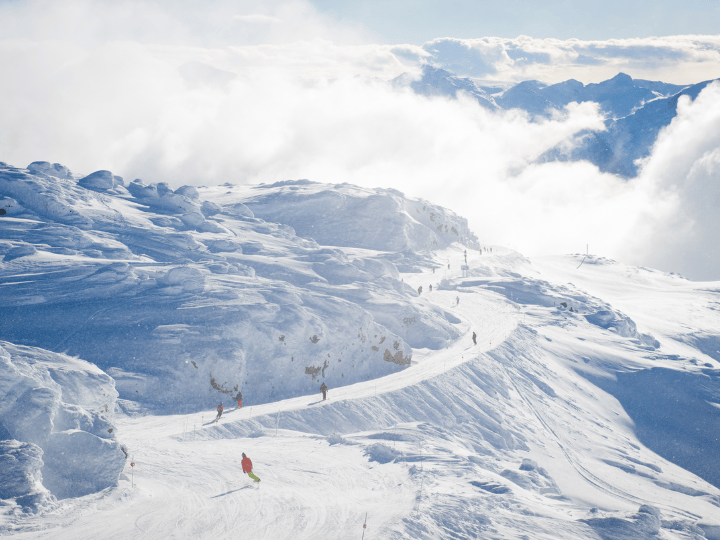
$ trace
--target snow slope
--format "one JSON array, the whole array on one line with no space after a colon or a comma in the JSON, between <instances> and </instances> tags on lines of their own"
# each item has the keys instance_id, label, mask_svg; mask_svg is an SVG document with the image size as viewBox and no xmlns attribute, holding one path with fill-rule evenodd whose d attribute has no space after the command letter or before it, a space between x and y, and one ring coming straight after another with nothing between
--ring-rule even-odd
<instances>
[{"instance_id":1,"label":"snow slope","mask_svg":"<svg viewBox=\"0 0 720 540\"><path fill-rule=\"evenodd\" d=\"M384 191L296 182L249 188L230 186L198 189L197 206L221 211L202 218L231 233L205 233L172 221L188 214L161 214L112 183L117 195L86 199L122 208L123 220L142 220L142 227L107 234L102 213L86 214L95 228L69 231L35 213L2 222L5 247L2 282L17 305L1 337L23 343L52 331L49 321L72 320L77 328L45 340L54 351L71 345L97 357L98 340L133 348L135 363L126 355L107 369L118 383L117 438L128 448L134 467L126 465L117 487L57 502L53 509L24 513L0 506L0 532L18 538L268 538L489 538L639 538L680 539L720 537L720 482L717 463L720 410L717 283L692 283L683 278L594 257L568 256L531 260L505 248L447 242L425 252L412 229L432 231L420 205ZM256 379L295 380L294 361L327 358L312 347L331 340L356 346L358 353L344 352L365 370L351 378L332 378L331 364L308 377L312 384L286 385L274 395L244 392L244 406L214 423L214 404L224 397L222 385L209 391L166 364L173 355L158 356L164 347L202 354L201 342L226 359L279 324L297 355L290 363L275 362L274 351L286 346L282 340L256 363ZM53 253L52 235L40 231L52 227L64 234L86 234L122 243L132 255L115 262L78 253ZM221 281L209 266L237 264L253 269L222 291L261 296L268 306L252 304L256 324L244 326L231 305L217 294ZM390 197L381 207L397 213L385 237L375 233L365 212L353 213L347 208L376 208L366 197ZM306 228L321 210L332 225L316 235L336 242L324 247L290 232L288 222ZM408 365L372 359L381 338L392 332ZM338 336L320 335L316 344L307 337L313 315L335 329ZM204 247L184 251L166 247L172 235L181 233ZM261 481L258 486L240 473L240 452L247 452ZM240 339L219 348L218 325L237 329ZM183 406L172 400L163 385L200 398ZM202 314L170 324L167 312L200 309ZM321 401L318 377L330 386L328 401ZM366 318L364 327L342 321L355 313ZM83 299L91 305L85 318L73 314ZM102 277L105 286L89 287L91 275ZM29 329L22 332L13 320L24 316ZM229 251L226 242L244 243L242 250ZM181 297L177 306L163 302L164 297ZM63 183L63 193L85 194ZM163 288L180 288L175 294L159 295ZM114 337L111 328L119 324L125 332ZM102 305L101 292L117 302ZM299 319L305 332L290 332ZM137 327L121 322L133 314ZM127 278L136 288L117 287ZM117 280L119 261L126 277ZM176 258L194 257L181 266Z\"/></svg>"}]
</instances>

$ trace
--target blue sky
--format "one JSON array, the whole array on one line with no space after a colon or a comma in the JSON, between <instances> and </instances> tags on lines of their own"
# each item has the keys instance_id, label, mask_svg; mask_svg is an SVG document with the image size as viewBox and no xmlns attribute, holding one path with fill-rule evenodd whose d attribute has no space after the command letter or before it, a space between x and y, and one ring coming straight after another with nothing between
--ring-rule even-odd
<instances>
[{"instance_id":1,"label":"blue sky","mask_svg":"<svg viewBox=\"0 0 720 540\"><path fill-rule=\"evenodd\" d=\"M379 42L420 44L438 37L473 38L489 36L512 38L522 35L544 38L595 40L691 34L718 34L720 30L720 3L716 0L687 0L680 2L665 0L554 0L550 1L521 0L310 0L320 11L349 24L360 24L375 34Z\"/></svg>"}]
</instances>

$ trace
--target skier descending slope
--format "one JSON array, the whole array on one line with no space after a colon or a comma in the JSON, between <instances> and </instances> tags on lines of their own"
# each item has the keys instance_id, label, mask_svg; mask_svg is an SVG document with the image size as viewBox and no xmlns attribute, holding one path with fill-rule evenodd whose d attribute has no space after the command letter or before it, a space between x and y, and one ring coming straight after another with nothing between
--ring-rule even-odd
<instances>
[{"instance_id":1,"label":"skier descending slope","mask_svg":"<svg viewBox=\"0 0 720 540\"><path fill-rule=\"evenodd\" d=\"M260 482L260 479L252 473L252 464L251 460L250 460L243 451L242 456L243 458L241 462L243 471L245 473L256 482Z\"/></svg>"},{"instance_id":2,"label":"skier descending slope","mask_svg":"<svg viewBox=\"0 0 720 540\"><path fill-rule=\"evenodd\" d=\"M323 395L323 400L326 400L326 395L328 390L326 385L323 381L323 383L320 388L321 391Z\"/></svg>"},{"instance_id":3,"label":"skier descending slope","mask_svg":"<svg viewBox=\"0 0 720 540\"><path fill-rule=\"evenodd\" d=\"M217 406L217 416L215 420L215 422L219 421L219 420L222 415L223 411L223 405L222 403Z\"/></svg>"},{"instance_id":4,"label":"skier descending slope","mask_svg":"<svg viewBox=\"0 0 720 540\"><path fill-rule=\"evenodd\" d=\"M242 407L242 395L241 391L238 391L238 393L234 399L236 400L238 404L237 407L238 409Z\"/></svg>"}]
</instances>

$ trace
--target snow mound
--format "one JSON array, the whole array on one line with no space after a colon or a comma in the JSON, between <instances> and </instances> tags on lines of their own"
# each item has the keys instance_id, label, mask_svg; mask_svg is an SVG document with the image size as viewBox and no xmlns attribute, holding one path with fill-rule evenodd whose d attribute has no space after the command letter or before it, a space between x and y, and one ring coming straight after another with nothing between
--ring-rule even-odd
<instances>
[{"instance_id":1,"label":"snow mound","mask_svg":"<svg viewBox=\"0 0 720 540\"><path fill-rule=\"evenodd\" d=\"M383 464L391 462L402 456L402 453L388 446L381 443L375 443L366 448L366 453L370 461L374 461Z\"/></svg>"},{"instance_id":2,"label":"snow mound","mask_svg":"<svg viewBox=\"0 0 720 540\"><path fill-rule=\"evenodd\" d=\"M137 199L140 203L148 205L164 212L187 215L185 214L199 213L201 206L197 200L197 190L188 186L179 189L177 193L172 190L165 182L148 184L147 186L141 179L137 179L129 184L127 188L131 195Z\"/></svg>"},{"instance_id":3,"label":"snow mound","mask_svg":"<svg viewBox=\"0 0 720 540\"><path fill-rule=\"evenodd\" d=\"M624 540L630 538L640 540L657 538L661 527L660 512L655 508L648 505L642 505L636 513L630 516L621 517L613 516L594 517L581 520L586 523L604 540Z\"/></svg>"},{"instance_id":4,"label":"snow mound","mask_svg":"<svg viewBox=\"0 0 720 540\"><path fill-rule=\"evenodd\" d=\"M110 171L104 170L100 170L82 178L77 183L84 188L99 191L104 191L111 190L119 186L123 186L124 182L121 177L113 175Z\"/></svg>"},{"instance_id":5,"label":"snow mound","mask_svg":"<svg viewBox=\"0 0 720 540\"><path fill-rule=\"evenodd\" d=\"M2 341L0 347L0 432L3 438L1 459L10 465L11 476L4 480L2 498L15 499L17 504L36 506L48 496L39 486L39 481L53 495L60 499L85 495L116 485L126 458L116 440L111 421L117 396L112 379L96 367L84 361L35 348L18 346Z\"/></svg>"},{"instance_id":6,"label":"snow mound","mask_svg":"<svg viewBox=\"0 0 720 540\"><path fill-rule=\"evenodd\" d=\"M69 179L73 178L71 171L66 167L58 163L51 163L44 161L36 161L27 166L28 170L36 174L41 174L58 178Z\"/></svg>"}]
</instances>

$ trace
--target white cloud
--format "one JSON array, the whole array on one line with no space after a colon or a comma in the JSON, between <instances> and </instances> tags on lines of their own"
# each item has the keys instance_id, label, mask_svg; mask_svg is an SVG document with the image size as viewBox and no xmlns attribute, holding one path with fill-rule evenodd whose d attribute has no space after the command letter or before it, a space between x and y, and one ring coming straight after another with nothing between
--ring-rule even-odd
<instances>
[{"instance_id":1,"label":"white cloud","mask_svg":"<svg viewBox=\"0 0 720 540\"><path fill-rule=\"evenodd\" d=\"M279 18L262 14L256 14L240 15L235 15L233 19L244 22L248 23L257 24L277 24L282 22Z\"/></svg>"},{"instance_id":2,"label":"white cloud","mask_svg":"<svg viewBox=\"0 0 720 540\"><path fill-rule=\"evenodd\" d=\"M636 78L659 80L670 83L687 84L709 79L720 73L720 36L677 36L596 41L543 39L520 36L513 39L490 37L472 39L438 38L422 46L430 55L428 61L464 76L513 81L536 79L549 83L559 82L572 77L585 83L598 82L608 79L622 71Z\"/></svg>"},{"instance_id":3,"label":"white cloud","mask_svg":"<svg viewBox=\"0 0 720 540\"><path fill-rule=\"evenodd\" d=\"M628 260L679 272L692 279L720 279L720 252L716 248L720 230L720 122L720 84L712 83L693 101L685 97L679 101L677 116L669 126L661 132L650 156L645 162L638 182L653 192L653 198L660 207L651 209L641 219L642 227L637 238L622 253Z\"/></svg>"}]
</instances>

